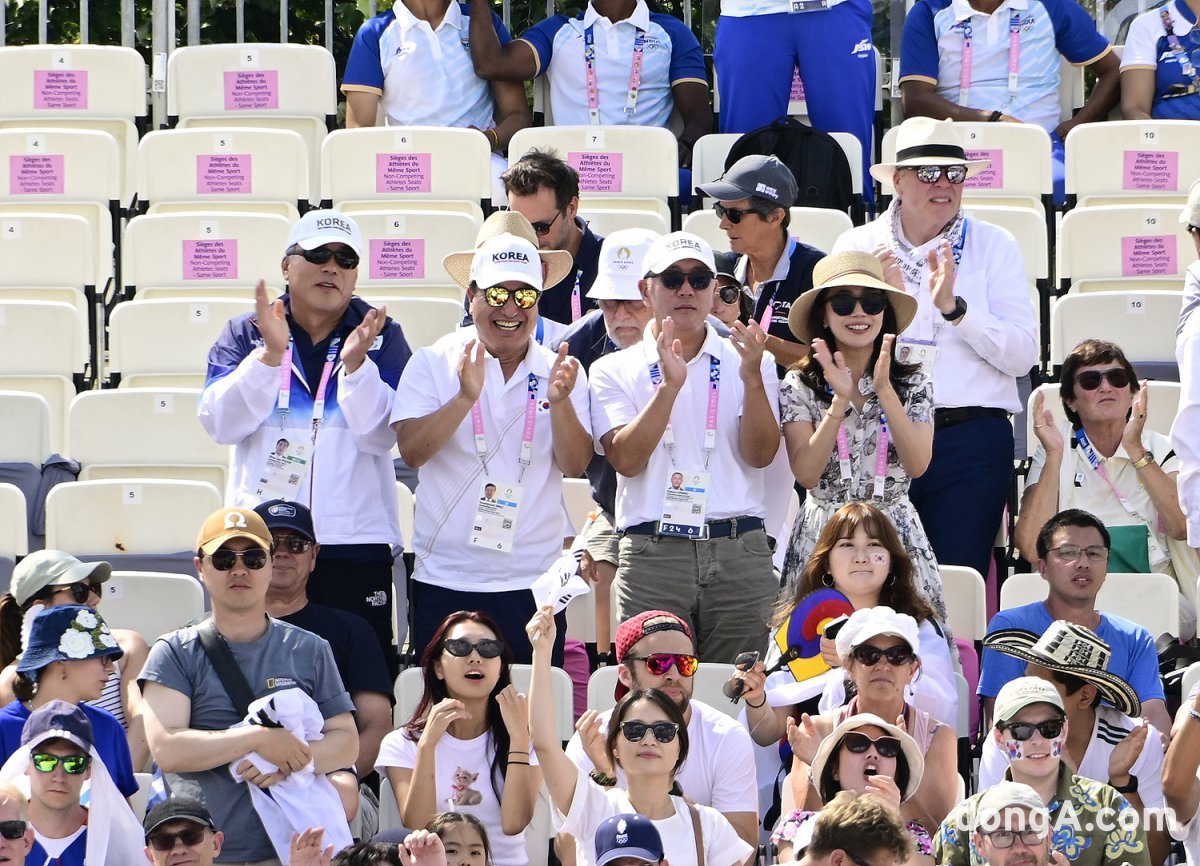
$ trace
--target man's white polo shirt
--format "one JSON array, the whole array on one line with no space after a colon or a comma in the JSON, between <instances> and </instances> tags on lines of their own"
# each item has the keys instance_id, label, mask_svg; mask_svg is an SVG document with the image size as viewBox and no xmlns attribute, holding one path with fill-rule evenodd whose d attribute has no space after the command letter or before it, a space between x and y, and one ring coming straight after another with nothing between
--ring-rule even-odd
<instances>
[{"instance_id":1,"label":"man's white polo shirt","mask_svg":"<svg viewBox=\"0 0 1200 866\"><path fill-rule=\"evenodd\" d=\"M666 126L674 108L673 85L688 80L708 85L702 49L692 32L678 19L662 13L651 13L644 0L639 0L631 17L614 23L597 12L591 3L574 19L560 13L542 21L521 35L535 53L538 74L548 75L555 124L589 124L586 63L584 57L585 35L590 27L594 39L600 122L606 125ZM625 113L637 32L644 31L642 78L633 115Z\"/></svg>"},{"instance_id":2,"label":"man's white polo shirt","mask_svg":"<svg viewBox=\"0 0 1200 866\"><path fill-rule=\"evenodd\" d=\"M414 528L415 580L453 590L495 592L529 588L561 552L566 527L562 504L562 473L553 459L548 380L556 355L531 339L527 355L506 382L497 359L486 356L485 381L480 403L488 451L488 480L516 481L520 471L519 457L528 397L527 383L530 372L538 378L538 399L531 461L521 482L523 493L512 552L506 554L467 543L486 473L476 450L470 413L436 454L419 471L421 484ZM465 344L476 335L474 328L465 328L415 352L399 382L391 422L423 417L440 409L459 392L458 366ZM581 424L589 433L588 380L581 368L570 399Z\"/></svg>"},{"instance_id":3,"label":"man's white polo shirt","mask_svg":"<svg viewBox=\"0 0 1200 866\"><path fill-rule=\"evenodd\" d=\"M357 34L348 60L341 90L345 92L362 91L381 94L384 111L391 125L473 127L483 130L494 126L494 104L489 84L476 76L470 54L468 9L465 4L450 2L443 19L435 31L426 21L418 19L398 0L391 10L365 22ZM494 23L502 45L512 40L500 19L493 13Z\"/></svg>"},{"instance_id":4,"label":"man's white polo shirt","mask_svg":"<svg viewBox=\"0 0 1200 866\"><path fill-rule=\"evenodd\" d=\"M661 443L653 450L645 470L636 477L617 476L616 522L618 529L661 519L665 491L673 471L704 467L703 451L711 357L719 360L719 398L715 447L708 465L711 487L707 501L707 521L721 520L739 516L767 517L764 502L764 470L752 468L742 460L739 447L739 432L745 390L739 374L740 357L733 345L705 323L706 337L699 353L688 363L687 378L673 405L671 423L674 439L674 463L667 447ZM592 365L592 430L598 446L605 433L632 422L654 395L650 369L658 360L657 343L650 323L641 343L601 358ZM770 406L778 422L778 380L774 358L764 352L761 373Z\"/></svg>"}]
</instances>

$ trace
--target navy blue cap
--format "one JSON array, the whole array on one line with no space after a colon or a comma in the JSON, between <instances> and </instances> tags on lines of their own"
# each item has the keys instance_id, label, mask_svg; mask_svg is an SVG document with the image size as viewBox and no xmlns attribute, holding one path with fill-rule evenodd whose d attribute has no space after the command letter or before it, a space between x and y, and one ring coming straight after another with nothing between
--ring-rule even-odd
<instances>
[{"instance_id":1,"label":"navy blue cap","mask_svg":"<svg viewBox=\"0 0 1200 866\"><path fill-rule=\"evenodd\" d=\"M24 674L32 674L57 661L74 661L100 657L120 658L124 654L101 616L92 608L81 605L62 605L45 609L34 618L30 631L28 645L17 666L17 672Z\"/></svg>"},{"instance_id":2,"label":"navy blue cap","mask_svg":"<svg viewBox=\"0 0 1200 866\"><path fill-rule=\"evenodd\" d=\"M660 833L649 818L637 814L627 813L613 816L601 823L595 834L596 866L603 866L619 858L629 857L655 863L665 859Z\"/></svg>"},{"instance_id":3,"label":"navy blue cap","mask_svg":"<svg viewBox=\"0 0 1200 866\"><path fill-rule=\"evenodd\" d=\"M20 744L29 746L31 751L40 744L51 739L65 739L75 744L87 753L91 750L94 740L92 726L88 718L78 705L59 700L54 700L33 711L25 722L21 733Z\"/></svg>"},{"instance_id":4,"label":"navy blue cap","mask_svg":"<svg viewBox=\"0 0 1200 866\"><path fill-rule=\"evenodd\" d=\"M314 527L311 512L307 507L298 503L275 498L258 505L254 510L263 520L269 530L283 529L289 530L310 541L316 542Z\"/></svg>"}]
</instances>

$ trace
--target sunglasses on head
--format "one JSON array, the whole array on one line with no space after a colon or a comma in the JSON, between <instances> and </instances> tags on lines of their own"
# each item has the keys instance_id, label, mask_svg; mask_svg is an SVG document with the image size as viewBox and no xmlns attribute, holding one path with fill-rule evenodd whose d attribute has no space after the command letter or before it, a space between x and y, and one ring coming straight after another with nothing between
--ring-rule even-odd
<instances>
[{"instance_id":1,"label":"sunglasses on head","mask_svg":"<svg viewBox=\"0 0 1200 866\"><path fill-rule=\"evenodd\" d=\"M340 268L350 270L356 269L360 261L358 254L351 251L336 251L326 246L319 247L311 250L306 250L297 245L294 249L294 253L303 257L307 262L318 265L325 264L332 258Z\"/></svg>"},{"instance_id":2,"label":"sunglasses on head","mask_svg":"<svg viewBox=\"0 0 1200 866\"><path fill-rule=\"evenodd\" d=\"M643 661L649 673L656 676L664 675L674 666L682 677L692 677L698 668L699 660L695 655L676 653L653 653L643 657L626 656L624 661Z\"/></svg>"},{"instance_id":3,"label":"sunglasses on head","mask_svg":"<svg viewBox=\"0 0 1200 866\"><path fill-rule=\"evenodd\" d=\"M89 595L94 594L98 597L102 597L102 589L100 584L92 581L85 581L77 583L52 588L54 593L65 592L69 593L74 604L86 604L89 598Z\"/></svg>"},{"instance_id":4,"label":"sunglasses on head","mask_svg":"<svg viewBox=\"0 0 1200 866\"><path fill-rule=\"evenodd\" d=\"M172 850L175 846L177 840L182 842L187 847L194 847L203 841L205 833L204 827L195 826L173 833L157 833L151 836L148 841L153 848L163 852Z\"/></svg>"},{"instance_id":5,"label":"sunglasses on head","mask_svg":"<svg viewBox=\"0 0 1200 866\"><path fill-rule=\"evenodd\" d=\"M682 271L674 268L670 268L657 276L664 288L674 291L679 290L687 281L695 291L706 290L712 283L715 276L707 270L693 271L686 274Z\"/></svg>"},{"instance_id":6,"label":"sunglasses on head","mask_svg":"<svg viewBox=\"0 0 1200 866\"><path fill-rule=\"evenodd\" d=\"M20 820L9 820L5 821L0 821L0 837L9 840L14 840L22 838L25 833L28 826L27 822Z\"/></svg>"},{"instance_id":7,"label":"sunglasses on head","mask_svg":"<svg viewBox=\"0 0 1200 866\"><path fill-rule=\"evenodd\" d=\"M1000 730L1009 732L1014 740L1021 742L1030 740L1036 730L1043 738L1049 740L1057 737L1062 733L1065 718L1060 717L1036 723L1001 723Z\"/></svg>"},{"instance_id":8,"label":"sunglasses on head","mask_svg":"<svg viewBox=\"0 0 1200 866\"><path fill-rule=\"evenodd\" d=\"M84 773L90 764L91 756L82 754L62 756L46 753L33 753L31 757L31 763L38 772L45 773L52 773L61 763L65 772L70 775L79 775Z\"/></svg>"},{"instance_id":9,"label":"sunglasses on head","mask_svg":"<svg viewBox=\"0 0 1200 866\"><path fill-rule=\"evenodd\" d=\"M869 667L877 664L881 658L886 658L889 664L896 666L904 665L914 660L915 656L911 649L906 646L893 646L885 650L870 644L862 644L852 649L852 657L864 665Z\"/></svg>"},{"instance_id":10,"label":"sunglasses on head","mask_svg":"<svg viewBox=\"0 0 1200 866\"><path fill-rule=\"evenodd\" d=\"M482 658L489 659L500 656L504 648L504 642L498 639L483 639L473 644L465 639L460 638L456 639L448 639L443 642L443 648L451 655L457 657L467 657L475 650Z\"/></svg>"},{"instance_id":11,"label":"sunglasses on head","mask_svg":"<svg viewBox=\"0 0 1200 866\"><path fill-rule=\"evenodd\" d=\"M1130 383L1130 377L1127 370L1121 366L1104 370L1087 370L1076 375L1075 382L1083 390L1090 391L1098 389L1105 378L1113 388L1126 388Z\"/></svg>"},{"instance_id":12,"label":"sunglasses on head","mask_svg":"<svg viewBox=\"0 0 1200 866\"><path fill-rule=\"evenodd\" d=\"M302 538L291 536L285 537L273 536L273 540L276 550L281 548L292 554L301 554L306 552L312 547L313 542Z\"/></svg>"},{"instance_id":13,"label":"sunglasses on head","mask_svg":"<svg viewBox=\"0 0 1200 866\"><path fill-rule=\"evenodd\" d=\"M260 570L267 565L269 558L268 552L260 548L253 548L237 551L221 548L209 555L213 566L218 571L230 571L240 557L245 567L250 570Z\"/></svg>"},{"instance_id":14,"label":"sunglasses on head","mask_svg":"<svg viewBox=\"0 0 1200 866\"><path fill-rule=\"evenodd\" d=\"M542 236L547 236L555 222L563 215L563 211L558 211L550 221L542 221L532 222L531 226L537 235Z\"/></svg>"},{"instance_id":15,"label":"sunglasses on head","mask_svg":"<svg viewBox=\"0 0 1200 866\"><path fill-rule=\"evenodd\" d=\"M649 723L634 720L621 722L621 730L624 737L631 742L638 743L642 741L647 731L652 731L656 740L661 743L669 743L676 739L679 726L675 723L667 721Z\"/></svg>"},{"instance_id":16,"label":"sunglasses on head","mask_svg":"<svg viewBox=\"0 0 1200 866\"><path fill-rule=\"evenodd\" d=\"M898 738L887 735L874 739L863 733L856 731L851 731L846 733L843 739L843 745L849 752L857 754L865 753L873 746L878 754L884 758L896 758L901 752L901 743Z\"/></svg>"},{"instance_id":17,"label":"sunglasses on head","mask_svg":"<svg viewBox=\"0 0 1200 866\"><path fill-rule=\"evenodd\" d=\"M967 176L967 167L963 165L952 165L948 166L920 166L911 169L920 181L926 184L934 184L941 178L944 173L949 183L957 185L963 183Z\"/></svg>"},{"instance_id":18,"label":"sunglasses on head","mask_svg":"<svg viewBox=\"0 0 1200 866\"><path fill-rule=\"evenodd\" d=\"M888 303L881 291L865 291L862 295L856 296L846 292L840 292L829 297L827 302L831 310L838 316L848 316L852 314L856 306L860 306L864 314L873 316L882 313Z\"/></svg>"},{"instance_id":19,"label":"sunglasses on head","mask_svg":"<svg viewBox=\"0 0 1200 866\"><path fill-rule=\"evenodd\" d=\"M742 218L747 215L760 213L757 209L753 208L735 209L726 207L718 202L713 205L713 209L719 219L723 218L727 219L730 223L735 225L739 224Z\"/></svg>"},{"instance_id":20,"label":"sunglasses on head","mask_svg":"<svg viewBox=\"0 0 1200 866\"><path fill-rule=\"evenodd\" d=\"M989 838L996 848L1003 849L1011 848L1018 837L1026 847L1031 847L1040 843L1045 837L1045 832L1038 830L1010 831L1003 830L981 834Z\"/></svg>"},{"instance_id":21,"label":"sunglasses on head","mask_svg":"<svg viewBox=\"0 0 1200 866\"><path fill-rule=\"evenodd\" d=\"M503 307L511 297L518 308L523 309L531 309L536 305L541 294L539 290L531 288L520 288L511 290L503 286L493 286L483 289L484 299L489 306L496 308Z\"/></svg>"}]
</instances>

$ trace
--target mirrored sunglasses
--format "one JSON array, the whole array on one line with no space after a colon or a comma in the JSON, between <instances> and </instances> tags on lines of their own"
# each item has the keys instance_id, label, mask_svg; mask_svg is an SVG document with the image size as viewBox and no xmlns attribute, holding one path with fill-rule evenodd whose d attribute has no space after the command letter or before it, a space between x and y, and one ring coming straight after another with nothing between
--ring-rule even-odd
<instances>
[{"instance_id":1,"label":"mirrored sunglasses","mask_svg":"<svg viewBox=\"0 0 1200 866\"><path fill-rule=\"evenodd\" d=\"M934 184L941 178L944 173L949 183L957 185L963 183L967 177L967 167L963 165L952 165L948 166L920 166L912 169L920 181L926 184Z\"/></svg>"},{"instance_id":2,"label":"mirrored sunglasses","mask_svg":"<svg viewBox=\"0 0 1200 866\"><path fill-rule=\"evenodd\" d=\"M532 309L537 303L541 292L532 288L522 288L511 290L503 286L491 286L483 290L485 300L488 305L495 308L503 307L511 297L518 308L523 309Z\"/></svg>"},{"instance_id":3,"label":"mirrored sunglasses","mask_svg":"<svg viewBox=\"0 0 1200 866\"><path fill-rule=\"evenodd\" d=\"M669 653L653 653L643 657L626 656L625 661L643 661L649 673L656 676L664 675L674 666L682 677L692 677L698 668L699 662L698 658L692 654Z\"/></svg>"},{"instance_id":4,"label":"mirrored sunglasses","mask_svg":"<svg viewBox=\"0 0 1200 866\"><path fill-rule=\"evenodd\" d=\"M31 763L38 772L45 773L52 773L61 763L65 772L70 775L79 775L84 773L90 764L91 759L90 755L74 755L62 756L46 753L33 753L31 757Z\"/></svg>"}]
</instances>

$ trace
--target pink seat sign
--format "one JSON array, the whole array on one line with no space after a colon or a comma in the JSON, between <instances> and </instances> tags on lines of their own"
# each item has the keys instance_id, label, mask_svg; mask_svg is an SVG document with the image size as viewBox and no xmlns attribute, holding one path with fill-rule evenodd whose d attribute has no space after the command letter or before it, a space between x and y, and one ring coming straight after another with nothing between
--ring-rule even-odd
<instances>
[{"instance_id":1,"label":"pink seat sign","mask_svg":"<svg viewBox=\"0 0 1200 866\"><path fill-rule=\"evenodd\" d=\"M403 152L399 153L376 153L376 192L381 193L429 193L431 189L431 154L427 153Z\"/></svg>"},{"instance_id":2,"label":"pink seat sign","mask_svg":"<svg viewBox=\"0 0 1200 866\"><path fill-rule=\"evenodd\" d=\"M1122 276L1169 276L1178 274L1176 239L1175 235L1121 237Z\"/></svg>"},{"instance_id":3,"label":"pink seat sign","mask_svg":"<svg viewBox=\"0 0 1200 866\"><path fill-rule=\"evenodd\" d=\"M65 183L65 167L63 155L10 154L10 194L41 195L63 194Z\"/></svg>"},{"instance_id":4,"label":"pink seat sign","mask_svg":"<svg viewBox=\"0 0 1200 866\"><path fill-rule=\"evenodd\" d=\"M965 181L965 187L976 189L1002 189L1004 185L1004 152L1000 149L967 149L965 152L968 159L972 160L981 159L991 159L990 165L974 176Z\"/></svg>"},{"instance_id":5,"label":"pink seat sign","mask_svg":"<svg viewBox=\"0 0 1200 866\"><path fill-rule=\"evenodd\" d=\"M84 70L34 70L33 108L40 110L88 109L88 72Z\"/></svg>"},{"instance_id":6,"label":"pink seat sign","mask_svg":"<svg viewBox=\"0 0 1200 866\"><path fill-rule=\"evenodd\" d=\"M205 195L224 194L250 194L252 190L252 158L250 154L198 154L196 160L197 194Z\"/></svg>"},{"instance_id":7,"label":"pink seat sign","mask_svg":"<svg viewBox=\"0 0 1200 866\"><path fill-rule=\"evenodd\" d=\"M623 191L623 154L616 152L586 151L586 152L568 152L568 162L579 174L580 188L581 192L600 193L619 193Z\"/></svg>"},{"instance_id":8,"label":"pink seat sign","mask_svg":"<svg viewBox=\"0 0 1200 866\"><path fill-rule=\"evenodd\" d=\"M183 241L182 249L183 259L182 266L183 280L211 280L238 279L238 239L203 239Z\"/></svg>"},{"instance_id":9,"label":"pink seat sign","mask_svg":"<svg viewBox=\"0 0 1200 866\"><path fill-rule=\"evenodd\" d=\"M1179 177L1178 168L1179 156L1178 152L1158 151L1143 151L1125 150L1124 154L1123 169L1123 190L1174 191L1179 188Z\"/></svg>"},{"instance_id":10,"label":"pink seat sign","mask_svg":"<svg viewBox=\"0 0 1200 866\"><path fill-rule=\"evenodd\" d=\"M370 264L369 275L371 279L416 280L425 278L425 240L418 238L380 238L370 240Z\"/></svg>"},{"instance_id":11,"label":"pink seat sign","mask_svg":"<svg viewBox=\"0 0 1200 866\"><path fill-rule=\"evenodd\" d=\"M226 111L255 110L271 110L279 108L278 78L278 70L226 70L224 74L224 105Z\"/></svg>"}]
</instances>

